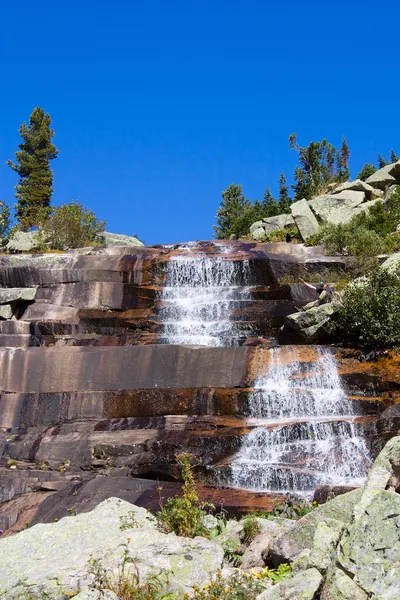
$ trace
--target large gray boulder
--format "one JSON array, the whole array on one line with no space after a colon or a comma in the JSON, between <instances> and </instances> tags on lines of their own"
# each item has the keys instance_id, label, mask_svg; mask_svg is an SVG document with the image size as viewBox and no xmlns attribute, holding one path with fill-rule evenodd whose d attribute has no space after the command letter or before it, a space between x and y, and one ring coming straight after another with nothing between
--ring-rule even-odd
<instances>
[{"instance_id":1,"label":"large gray boulder","mask_svg":"<svg viewBox=\"0 0 400 600\"><path fill-rule=\"evenodd\" d=\"M340 193L328 195L322 195L311 200L308 203L315 214L321 221L326 221L330 222L330 216L332 212L342 211L356 208L358 206L364 202L365 198L365 193L362 191L347 190Z\"/></svg>"},{"instance_id":2,"label":"large gray boulder","mask_svg":"<svg viewBox=\"0 0 400 600\"><path fill-rule=\"evenodd\" d=\"M125 552L127 560L127 569L134 562L143 581L151 573L169 572L169 590L181 595L191 591L193 584L199 585L210 579L222 565L223 551L217 544L200 537L192 539L178 537L174 534L164 534L157 530L155 520L146 510L116 498L110 498L97 506L92 512L66 517L56 523L36 525L12 537L0 540L0 597L6 600L29 597L27 593L49 595L53 600L64 598L65 593L90 587L94 577L89 571L89 560L98 560L111 577L117 577Z\"/></svg>"},{"instance_id":3,"label":"large gray boulder","mask_svg":"<svg viewBox=\"0 0 400 600\"><path fill-rule=\"evenodd\" d=\"M9 240L5 248L10 252L16 252L14 253L23 252L33 252L39 249L42 244L42 239L40 233L36 232L30 232L16 231Z\"/></svg>"},{"instance_id":4,"label":"large gray boulder","mask_svg":"<svg viewBox=\"0 0 400 600\"><path fill-rule=\"evenodd\" d=\"M368 598L367 594L358 586L356 582L341 569L335 566L332 570L322 591L321 600L367 600Z\"/></svg>"},{"instance_id":5,"label":"large gray boulder","mask_svg":"<svg viewBox=\"0 0 400 600\"><path fill-rule=\"evenodd\" d=\"M300 311L296 313L286 316L284 322L284 330L293 330L298 333L305 343L312 343L326 335L326 325L330 320L335 311L334 304L330 303L315 306L305 311Z\"/></svg>"},{"instance_id":6,"label":"large gray boulder","mask_svg":"<svg viewBox=\"0 0 400 600\"><path fill-rule=\"evenodd\" d=\"M271 217L263 219L263 227L268 235L274 231L281 230L294 225L295 223L293 218L291 214L283 214Z\"/></svg>"},{"instance_id":7,"label":"large gray boulder","mask_svg":"<svg viewBox=\"0 0 400 600\"><path fill-rule=\"evenodd\" d=\"M256 600L315 600L322 584L322 577L318 570L314 568L295 574L293 577L288 577L279 583L266 590L257 596Z\"/></svg>"},{"instance_id":8,"label":"large gray boulder","mask_svg":"<svg viewBox=\"0 0 400 600\"><path fill-rule=\"evenodd\" d=\"M366 183L370 185L375 188L378 188L385 191L388 187L394 184L398 184L400 181L400 161L387 165L374 173L366 179Z\"/></svg>"},{"instance_id":9,"label":"large gray boulder","mask_svg":"<svg viewBox=\"0 0 400 600\"><path fill-rule=\"evenodd\" d=\"M331 190L331 194L338 194L345 191L350 190L364 192L367 199L370 200L377 198L383 197L383 191L373 187L367 183L359 179L352 181L348 181L340 184L335 187Z\"/></svg>"},{"instance_id":10,"label":"large gray boulder","mask_svg":"<svg viewBox=\"0 0 400 600\"><path fill-rule=\"evenodd\" d=\"M305 241L318 232L319 228L319 224L311 209L307 200L303 199L296 202L291 205L291 213L296 225L303 240Z\"/></svg>"},{"instance_id":11,"label":"large gray boulder","mask_svg":"<svg viewBox=\"0 0 400 600\"><path fill-rule=\"evenodd\" d=\"M269 558L275 567L284 562L291 562L297 559L300 554L305 550L311 550L313 547L315 534L318 526L322 523L334 531L340 532L352 520L354 507L360 499L362 494L362 490L356 490L336 497L327 503L317 508L294 523L293 528L288 532L283 533L278 536L271 542L269 554Z\"/></svg>"},{"instance_id":12,"label":"large gray boulder","mask_svg":"<svg viewBox=\"0 0 400 600\"><path fill-rule=\"evenodd\" d=\"M400 252L396 253L394 253L389 256L388 257L382 264L381 267L388 270L393 271L394 271L399 268L400 268Z\"/></svg>"},{"instance_id":13,"label":"large gray boulder","mask_svg":"<svg viewBox=\"0 0 400 600\"><path fill-rule=\"evenodd\" d=\"M135 236L131 236L123 234L112 233L108 232L103 232L100 237L103 238L105 247L106 246L144 246L143 242L142 242Z\"/></svg>"},{"instance_id":14,"label":"large gray boulder","mask_svg":"<svg viewBox=\"0 0 400 600\"><path fill-rule=\"evenodd\" d=\"M31 288L0 288L0 304L8 304L8 303L22 300L23 301L32 301L35 299L37 291L37 287Z\"/></svg>"}]
</instances>

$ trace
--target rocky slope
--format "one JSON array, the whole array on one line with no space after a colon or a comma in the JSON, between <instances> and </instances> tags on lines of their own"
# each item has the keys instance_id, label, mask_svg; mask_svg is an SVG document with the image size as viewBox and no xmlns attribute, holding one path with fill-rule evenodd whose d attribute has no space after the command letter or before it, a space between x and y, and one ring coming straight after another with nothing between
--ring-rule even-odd
<instances>
[{"instance_id":1,"label":"rocky slope","mask_svg":"<svg viewBox=\"0 0 400 600\"><path fill-rule=\"evenodd\" d=\"M97 506L92 512L79 514L70 508L70 515L55 523L35 526L0 542L0 596L6 600L46 595L61 600L76 593L79 600L102 597L93 588L107 588L106 578L114 580L133 567L143 580L151 574L168 573L168 578L163 579L163 592L173 592L178 600L185 593L193 594L192 585L205 586L220 568L227 584L235 589L235 569L230 568L223 550L228 540L239 546L243 543L243 522L229 521L212 541L201 537L190 539L160 532L154 517L145 510L117 498L110 498ZM400 436L390 440L377 459L363 488L339 496L314 510L297 521L276 518L271 521L259 519L260 534L244 547L241 569L258 571L261 588L256 600L396 600L400 595L400 479ZM262 580L262 568L267 565L276 567L283 563L291 563L292 573L281 582L274 584L268 579ZM110 593L108 597L118 600L118 596Z\"/></svg>"},{"instance_id":2,"label":"rocky slope","mask_svg":"<svg viewBox=\"0 0 400 600\"><path fill-rule=\"evenodd\" d=\"M266 218L251 225L250 233L255 240L262 241L273 232L295 226L301 239L305 241L312 236L316 234L323 223L340 224L349 222L354 216L366 211L380 201L389 202L392 194L400 184L400 161L378 170L365 181L358 180L332 185L327 193L307 201L303 199L292 204L290 208L291 214Z\"/></svg>"}]
</instances>

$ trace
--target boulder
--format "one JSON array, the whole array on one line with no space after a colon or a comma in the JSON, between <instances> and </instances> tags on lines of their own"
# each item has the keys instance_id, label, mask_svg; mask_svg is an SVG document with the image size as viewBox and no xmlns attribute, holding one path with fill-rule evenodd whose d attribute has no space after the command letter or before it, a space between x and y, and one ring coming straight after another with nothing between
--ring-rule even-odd
<instances>
[{"instance_id":1,"label":"boulder","mask_svg":"<svg viewBox=\"0 0 400 600\"><path fill-rule=\"evenodd\" d=\"M383 197L383 191L375 188L360 179L357 179L353 181L348 181L340 184L331 190L331 194L339 194L344 191L351 190L362 192L364 192L367 199L370 200Z\"/></svg>"},{"instance_id":2,"label":"boulder","mask_svg":"<svg viewBox=\"0 0 400 600\"><path fill-rule=\"evenodd\" d=\"M258 222L254 222L250 227L250 232L251 234L256 230L260 228L263 228L263 221L256 221Z\"/></svg>"},{"instance_id":3,"label":"boulder","mask_svg":"<svg viewBox=\"0 0 400 600\"><path fill-rule=\"evenodd\" d=\"M334 567L328 578L328 579L322 591L321 600L367 600L368 598L367 594L358 586L356 582L343 571L340 568Z\"/></svg>"},{"instance_id":4,"label":"boulder","mask_svg":"<svg viewBox=\"0 0 400 600\"><path fill-rule=\"evenodd\" d=\"M291 205L291 213L296 225L303 240L305 241L313 235L317 233L319 229L319 225L317 220L312 211L307 200L303 199L302 200L295 202Z\"/></svg>"},{"instance_id":5,"label":"boulder","mask_svg":"<svg viewBox=\"0 0 400 600\"><path fill-rule=\"evenodd\" d=\"M31 301L35 300L36 295L37 291L37 286L32 288L0 288L0 304L6 304L8 303L22 300L23 301Z\"/></svg>"},{"instance_id":6,"label":"boulder","mask_svg":"<svg viewBox=\"0 0 400 600\"><path fill-rule=\"evenodd\" d=\"M256 228L258 229L253 230L252 235L253 239L257 241L264 241L266 236L266 233L264 228L262 227Z\"/></svg>"},{"instance_id":7,"label":"boulder","mask_svg":"<svg viewBox=\"0 0 400 600\"><path fill-rule=\"evenodd\" d=\"M400 267L400 252L392 254L382 263L381 267L388 270L393 271L394 271Z\"/></svg>"},{"instance_id":8,"label":"boulder","mask_svg":"<svg viewBox=\"0 0 400 600\"><path fill-rule=\"evenodd\" d=\"M289 532L283 533L278 536L271 542L269 554L269 559L272 563L276 567L283 562L291 562L297 559L300 553L307 549L311 550L313 546L315 533L319 524L323 523L328 526L331 530L338 532L342 531L344 526L352 521L354 505L361 499L362 490L356 490L336 497L328 503L317 508L294 523L293 527Z\"/></svg>"},{"instance_id":9,"label":"boulder","mask_svg":"<svg viewBox=\"0 0 400 600\"><path fill-rule=\"evenodd\" d=\"M8 304L3 304L5 305L0 305L0 318L3 319L11 319L13 315L13 311L11 306Z\"/></svg>"},{"instance_id":10,"label":"boulder","mask_svg":"<svg viewBox=\"0 0 400 600\"><path fill-rule=\"evenodd\" d=\"M365 193L362 191L347 190L340 193L328 195L322 195L311 200L308 203L315 215L322 221L326 221L330 222L330 216L332 212L334 212L353 209L363 203L365 199Z\"/></svg>"},{"instance_id":11,"label":"boulder","mask_svg":"<svg viewBox=\"0 0 400 600\"><path fill-rule=\"evenodd\" d=\"M369 491L367 498L363 497L360 503L356 506L355 521L348 526L348 530L341 540L337 559L340 567L346 572L352 575L356 583L367 593L369 598L393 600L400 598L400 495L393 492L384 490Z\"/></svg>"},{"instance_id":12,"label":"boulder","mask_svg":"<svg viewBox=\"0 0 400 600\"><path fill-rule=\"evenodd\" d=\"M318 339L322 340L323 337L326 336L326 325L335 311L334 304L328 303L312 307L308 310L299 312L286 316L283 327L284 331L291 330L296 331L305 343L313 343Z\"/></svg>"},{"instance_id":13,"label":"boulder","mask_svg":"<svg viewBox=\"0 0 400 600\"><path fill-rule=\"evenodd\" d=\"M126 246L130 247L135 246L144 246L145 244L139 240L136 236L131 236L123 234L112 233L108 232L103 232L100 237L105 246Z\"/></svg>"},{"instance_id":14,"label":"boulder","mask_svg":"<svg viewBox=\"0 0 400 600\"><path fill-rule=\"evenodd\" d=\"M277 230L281 230L287 227L291 227L295 224L294 220L291 214L282 214L276 216L270 217L263 219L263 226L267 234L267 235Z\"/></svg>"},{"instance_id":15,"label":"boulder","mask_svg":"<svg viewBox=\"0 0 400 600\"><path fill-rule=\"evenodd\" d=\"M250 544L244 553L241 565L241 569L249 569L257 567L265 567L265 562L262 556L268 556L269 548L270 544L275 537L284 531L288 531L291 529L287 525L265 519L257 519L260 526L261 534L256 537Z\"/></svg>"},{"instance_id":16,"label":"boulder","mask_svg":"<svg viewBox=\"0 0 400 600\"><path fill-rule=\"evenodd\" d=\"M6 246L6 249L11 252L32 252L40 248L42 242L42 238L38 232L30 232L16 231L9 240Z\"/></svg>"},{"instance_id":17,"label":"boulder","mask_svg":"<svg viewBox=\"0 0 400 600\"><path fill-rule=\"evenodd\" d=\"M399 186L397 183L396 185L392 185L386 189L383 200L386 202L390 200L393 195L394 194L400 190Z\"/></svg>"},{"instance_id":18,"label":"boulder","mask_svg":"<svg viewBox=\"0 0 400 600\"><path fill-rule=\"evenodd\" d=\"M125 553L125 564L134 562L142 581L151 574L169 573L168 590L179 595L192 591L192 586L202 584L211 578L222 565L223 551L218 545L204 538L199 537L192 539L178 537L174 534L163 534L155 528L155 519L146 510L116 498L110 498L100 504L91 512L63 518L57 523L36 525L13 536L0 540L0 596L5 600L28 597L28 593L46 595L55 599L63 597L66 593L90 587L94 577L89 571L88 561L95 560L114 577L118 575Z\"/></svg>"},{"instance_id":19,"label":"boulder","mask_svg":"<svg viewBox=\"0 0 400 600\"><path fill-rule=\"evenodd\" d=\"M256 600L315 600L322 584L322 577L316 568L312 568L305 571L297 573L293 577L289 577L277 584L266 590L257 596Z\"/></svg>"},{"instance_id":20,"label":"boulder","mask_svg":"<svg viewBox=\"0 0 400 600\"><path fill-rule=\"evenodd\" d=\"M366 179L366 183L374 187L385 191L388 187L392 185L400 182L400 161L387 165L381 169L378 170Z\"/></svg>"}]
</instances>

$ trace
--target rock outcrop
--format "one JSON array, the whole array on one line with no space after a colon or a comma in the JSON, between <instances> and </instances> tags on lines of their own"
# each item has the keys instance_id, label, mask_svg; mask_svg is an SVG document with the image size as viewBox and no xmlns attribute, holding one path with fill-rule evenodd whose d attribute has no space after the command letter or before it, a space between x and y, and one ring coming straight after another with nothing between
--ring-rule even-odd
<instances>
[{"instance_id":1,"label":"rock outcrop","mask_svg":"<svg viewBox=\"0 0 400 600\"><path fill-rule=\"evenodd\" d=\"M400 184L400 161L379 169L365 181L357 180L329 186L329 192L309 200L304 199L293 203L291 207L291 213L287 215L281 215L259 221L250 227L250 233L254 239L265 240L273 231L280 230L289 225L297 227L300 237L305 241L318 232L321 225L325 223L342 224L349 222L354 216L366 211L380 201L389 202L391 196Z\"/></svg>"}]
</instances>

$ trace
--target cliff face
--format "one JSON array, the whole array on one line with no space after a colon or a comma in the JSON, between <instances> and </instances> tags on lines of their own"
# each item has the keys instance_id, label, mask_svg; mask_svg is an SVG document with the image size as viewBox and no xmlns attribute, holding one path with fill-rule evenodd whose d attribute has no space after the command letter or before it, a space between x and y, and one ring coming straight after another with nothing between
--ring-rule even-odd
<instances>
[{"instance_id":1,"label":"cliff face","mask_svg":"<svg viewBox=\"0 0 400 600\"><path fill-rule=\"evenodd\" d=\"M204 477L209 477L211 466L228 466L243 437L257 425L250 419L249 399L261 366L268 373L271 357L266 348L271 345L284 316L313 299L311 290L300 285L282 285L278 282L287 276L305 276L311 272L321 274L343 266L340 261L319 255L316 250L288 244L263 244L231 242L229 254L219 242L176 247L99 249L69 254L34 256L4 256L0 258L0 301L14 317L0 321L0 529L12 532L24 528L26 522L49 521L64 515L67 507L86 510L111 495L154 508L159 500L158 480L162 480L162 496L176 493L179 477L173 457L182 447L202 456ZM240 288L246 284L247 295L229 300L232 327L241 331L240 345L215 347L167 344L163 293L167 265L175 256L201 259L217 257L235 264L247 263L250 280L236 282ZM336 349L336 362L348 398L356 410L358 424L373 455L399 428L399 417L395 405L400 395L399 359L386 357L373 362L361 362L355 352ZM202 496L224 505L268 507L274 496L204 487ZM296 352L296 369L318 368L318 354L314 347L299 347ZM293 363L293 354L284 348L279 360ZM285 428L294 425L286 418Z\"/></svg>"}]
</instances>

